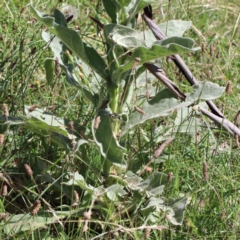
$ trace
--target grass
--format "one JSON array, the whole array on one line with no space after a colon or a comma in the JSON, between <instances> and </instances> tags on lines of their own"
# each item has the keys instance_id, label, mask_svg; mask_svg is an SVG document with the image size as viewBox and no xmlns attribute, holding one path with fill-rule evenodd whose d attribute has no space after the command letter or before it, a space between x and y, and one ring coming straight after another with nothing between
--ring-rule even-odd
<instances>
[{"instance_id":1,"label":"grass","mask_svg":"<svg viewBox=\"0 0 240 240\"><path fill-rule=\"evenodd\" d=\"M155 170L167 173L172 172L175 178L172 184L164 189L164 197L173 197L188 196L189 201L187 206L183 224L176 227L166 221L164 213L156 224L168 226L168 230L150 232L149 239L240 239L240 206L238 197L240 188L239 150L233 137L220 130L212 130L210 120L200 116L210 128L203 128L196 138L189 138L184 134L179 133L174 141L165 150L164 155L165 161L152 166ZM49 107L49 111L55 115L75 121L82 125L90 127L94 114L82 92L67 85L63 73L55 77L53 87L47 86L44 68L44 59L53 55L41 38L42 26L36 22L27 10L20 12L25 3L20 1L0 3L2 24L0 28L2 43L0 47L0 102L8 105L10 115L15 116L24 115L24 105L32 106L37 104L39 108ZM83 162L91 162L98 170L102 168L101 157L98 151L91 145L83 148L81 156L69 153L50 142L50 138L43 139L33 132L18 126L12 126L6 130L5 125L1 125L1 133L5 133L4 143L0 147L0 159L2 196L0 198L0 212L11 215L29 213L32 203L40 196L56 211L68 211L72 203L69 194L73 194L73 186L66 187L62 182L67 182L66 172L72 173L78 171L82 174L88 184L95 186L101 182L101 173L83 164ZM239 88L240 47L239 35L240 31L239 8L237 1L226 1L222 0L210 1L191 0L187 1L172 1L170 5L167 1L161 6L166 20L177 19L192 20L194 27L184 35L194 38L197 46L204 46L205 50L182 56L198 80L208 80L224 86L231 80L233 90L230 94L225 94L215 102L228 119L233 120L238 110ZM116 211L117 207L109 201L107 205L100 207L93 212L95 222L90 220L89 231L83 232L85 220L82 213L90 207L90 198L78 205L79 216L73 208L67 218L61 218L63 225L58 222L51 224L44 230L26 231L16 235L7 235L3 230L8 223L6 219L1 222L1 239L72 239L140 239L144 239L144 231L138 230L128 233L129 229L133 229L151 223L139 212L130 216L127 211L123 213ZM171 123L171 119L167 118L153 121L145 125L144 130L149 141L144 140L139 128L125 140L129 147L127 152L129 164L133 165L140 159L142 163L147 164L149 160L148 155L153 154L157 145L154 139L154 129L160 125L167 129ZM79 30L86 41L97 47L101 46L94 39L95 27L86 15L97 15L94 5L86 1L76 1L72 0L67 3L80 8L79 18L70 26ZM190 88L185 81L177 81L182 78L176 74L176 67L171 63L164 63L163 67L169 77L174 80L181 90L186 91ZM57 6L62 6L56 1L52 1L50 6L47 1L41 3L38 7L41 11L50 12ZM158 23L163 22L159 5L154 10L154 20ZM30 165L34 172L34 176L27 176L24 172L24 164ZM128 230L111 233L110 230L121 227ZM108 17L100 11L100 18L104 23ZM206 161L208 177L204 176L203 165ZM3 191L7 179L11 184L7 184L8 192ZM83 193L80 188L75 188L79 193L81 199ZM45 210L49 210L47 203L41 207ZM149 173L144 173L145 178Z\"/></svg>"}]
</instances>

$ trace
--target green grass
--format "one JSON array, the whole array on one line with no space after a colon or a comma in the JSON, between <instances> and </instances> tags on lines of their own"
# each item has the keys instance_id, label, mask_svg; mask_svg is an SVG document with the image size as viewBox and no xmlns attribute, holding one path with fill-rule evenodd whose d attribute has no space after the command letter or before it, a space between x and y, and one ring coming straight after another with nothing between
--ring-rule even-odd
<instances>
[{"instance_id":1,"label":"green grass","mask_svg":"<svg viewBox=\"0 0 240 240\"><path fill-rule=\"evenodd\" d=\"M187 195L189 200L182 226L176 226L169 224L164 213L154 225L138 211L134 215L127 211L116 210L118 206L109 201L107 205L99 206L93 212L88 231L83 232L85 221L83 214L91 205L90 199L80 203L76 209L71 209L73 189L78 191L81 199L83 191L78 187L62 185L62 182L68 182L65 173L80 172L88 184L94 186L104 185L100 171L102 167L101 155L93 145L83 146L81 156L67 152L50 141L50 137L44 139L33 132L18 126L12 126L7 129L3 123L0 127L1 133L5 134L4 144L0 146L0 179L1 189L9 180L7 196L0 196L0 212L12 215L29 213L31 206L40 195L56 211L72 211L67 218L63 218L44 229L22 232L16 235L7 235L3 230L9 222L2 220L0 226L0 239L72 239L117 239L144 239L144 231L133 229L146 225L168 226L167 231L152 230L148 239L240 239L240 204L239 200L240 182L239 150L236 145L234 137L220 130L213 130L211 121L199 115L210 127L203 128L197 137L190 139L184 133L179 133L174 141L164 151L164 162L151 165L154 170L166 173L172 172L176 179L164 189L164 197L175 198ZM53 55L41 37L42 25L35 21L27 9L23 13L19 13L26 2L17 1L0 3L1 20L0 35L2 40L0 46L0 102L8 105L10 116L24 115L24 105L32 106L37 104L39 108L55 107L48 111L56 116L69 119L90 128L95 113L81 91L67 85L64 72L54 78L54 86L49 86L46 82L44 66L44 59ZM154 6L154 20L158 23L173 19L191 20L194 27L184 35L193 38L198 46L205 45L206 50L184 55L183 58L198 80L207 80L225 86L228 81L232 82L233 90L229 95L225 94L214 102L231 122L239 109L239 95L240 39L239 41L240 23L239 16L240 8L237 0L233 1L220 0L212 1L188 0L190 1L171 1L171 6L167 0L161 5L166 18L163 21L159 6ZM162 126L165 130L173 124L171 118L163 118L145 124L143 129L148 137L147 142L139 128L134 130L133 134L124 139L128 149L127 158L129 165L138 169L137 163L146 164L150 161L148 156L153 154L158 146L154 138L155 127ZM69 26L74 29L77 25L84 39L101 51L100 44L95 39L96 28L88 16L98 16L103 22L107 21L107 16L103 11L95 12L95 5L83 0L79 1L72 0L67 3L80 8L79 18ZM167 74L178 86L181 90L186 91L190 89L186 81L178 80L182 77L176 74L176 68L173 63L164 62L163 67ZM57 6L62 6L58 1L42 2L36 7L41 11L50 13ZM25 176L23 164L29 164L33 170L34 177ZM203 169L204 160L208 167L208 181L204 180ZM42 202L42 210L49 210L48 204ZM110 231L118 229L119 238ZM214 54L209 53L211 44L214 49ZM97 171L91 166L83 164L87 162L93 164ZM145 172L142 177L146 178L150 174ZM121 199L129 201L134 198ZM140 23L140 29L144 24Z\"/></svg>"}]
</instances>

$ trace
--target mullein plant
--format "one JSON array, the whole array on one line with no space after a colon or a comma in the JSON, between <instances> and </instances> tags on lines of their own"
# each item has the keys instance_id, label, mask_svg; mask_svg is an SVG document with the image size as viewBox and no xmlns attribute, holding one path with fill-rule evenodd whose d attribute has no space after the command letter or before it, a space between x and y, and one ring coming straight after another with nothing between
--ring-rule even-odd
<instances>
[{"instance_id":1,"label":"mullein plant","mask_svg":"<svg viewBox=\"0 0 240 240\"><path fill-rule=\"evenodd\" d=\"M167 220L176 225L182 224L187 198L167 199L163 197L164 186L174 183L174 171L167 174L153 170L150 166L159 158L165 147L173 141L175 132L184 131L192 135L201 128L201 123L197 115L198 108L191 105L205 106L201 101L217 99L224 92L225 88L213 83L205 81L193 86L193 93L182 94L175 84L163 74L161 59L169 56L196 51L193 40L182 36L185 31L191 27L191 22L185 21L170 21L161 25L162 29L166 29L166 39L156 40L150 30L143 33L136 30L137 22L136 15L151 4L156 2L155 0L125 1L116 1L102 0L103 6L109 17L109 23L105 18L105 24L101 23L98 19L91 17L100 30L103 38L101 47L96 48L106 51L102 54L81 37L79 33L68 27L68 22L76 19L76 10L72 7L64 7L60 11L56 8L52 15L41 13L30 4L30 9L33 16L46 26L49 32L42 31L42 38L49 44L54 56L45 60L45 66L47 84L52 87L54 83L54 74L59 75L60 69L65 73L66 81L69 85L78 89L84 94L85 100L95 113L90 125L81 126L76 122L55 116L35 106L25 106L26 115L16 119L10 115L3 104L4 116L0 118L9 123L16 122L33 131L42 137L51 136L50 140L64 148L67 152L74 153L85 166L84 171L71 173L71 178L64 185L71 186L78 185L84 192L84 198L89 199L91 195L91 206L85 217L85 229L88 229L88 223L91 217L91 210L97 203L107 207L111 203L117 203L128 196L132 196L131 200L123 202L123 210L128 209L135 213L141 211L142 216L159 220L162 212L166 212ZM144 163L141 158L128 159L127 154L132 148L127 142L127 136L132 134L134 128L139 127L140 132L145 133L141 125L155 119L171 115L175 113L174 125L166 135L155 136L156 144L163 142L153 155L148 153L149 164ZM95 144L101 155L101 163L102 169L97 169L90 159L82 157L85 153L82 147L87 144ZM104 180L99 182L99 186L91 186L85 181L86 168L90 168L91 172L98 174L100 172ZM155 78L163 80L166 87L159 89L154 87ZM72 192L69 197L74 198L72 207L76 207L79 202L76 192ZM190 111L196 117L194 121L189 120ZM183 122L188 124L187 130L181 127ZM146 136L144 141L149 141ZM145 172L148 177L143 177ZM135 164L129 164L132 160ZM161 129L156 129L161 133Z\"/></svg>"},{"instance_id":2,"label":"mullein plant","mask_svg":"<svg viewBox=\"0 0 240 240\"><path fill-rule=\"evenodd\" d=\"M46 25L51 33L43 32L42 36L47 43L54 35L56 39L49 43L54 55L54 59L48 59L49 63L57 58L61 67L66 73L66 81L71 85L80 89L91 103L96 112L92 122L91 131L93 138L101 153L103 164L103 174L107 180L113 172L122 174L129 170L126 157L127 149L121 144L126 134L134 128L152 119L170 115L175 111L179 111L178 118L182 118L180 110L189 106L197 101L218 98L226 89L210 82L202 82L194 87L194 92L190 94L179 94L179 98L175 96L177 89L172 82L169 82L173 90L163 89L156 93L150 83L146 93L146 84L141 83L146 75L146 69L155 69L155 73L163 71L153 63L157 61L161 63L160 58L193 51L200 48L193 48L194 43L192 39L182 37L183 33L191 26L191 22L177 21L171 21L165 25L169 37L163 40L154 40L153 34L149 31L145 32L145 37L135 29L137 20L135 16L154 1L123 2L103 1L103 5L112 22L103 25L98 19L90 17L102 31L102 36L104 37L102 49L106 51L103 58L94 48L84 41L78 33L68 27L66 19L71 15L70 8L63 8L61 13L57 8L51 16L39 12L30 4L31 11L38 20ZM81 137L75 136L74 145L67 146L77 152L81 144L88 144L86 138L80 143ZM140 96L144 86L145 92L145 99ZM46 67L46 74L54 69ZM180 33L177 29L178 24L182 24ZM96 87L95 77L100 85ZM172 30L174 25L176 29L176 33ZM51 79L47 82L51 83ZM113 181L105 181L108 183Z\"/></svg>"}]
</instances>

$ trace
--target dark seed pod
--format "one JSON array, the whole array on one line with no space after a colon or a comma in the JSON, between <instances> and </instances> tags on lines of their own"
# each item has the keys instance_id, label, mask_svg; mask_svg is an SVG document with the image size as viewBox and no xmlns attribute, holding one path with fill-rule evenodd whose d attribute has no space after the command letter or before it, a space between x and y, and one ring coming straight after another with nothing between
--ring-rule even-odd
<instances>
[{"instance_id":1,"label":"dark seed pod","mask_svg":"<svg viewBox=\"0 0 240 240\"><path fill-rule=\"evenodd\" d=\"M13 69L17 62L16 61L12 61L10 65L9 64L9 69Z\"/></svg>"},{"instance_id":2,"label":"dark seed pod","mask_svg":"<svg viewBox=\"0 0 240 240\"><path fill-rule=\"evenodd\" d=\"M24 164L24 168L26 175L31 176L33 175L33 172L31 168L28 164Z\"/></svg>"},{"instance_id":3,"label":"dark seed pod","mask_svg":"<svg viewBox=\"0 0 240 240\"><path fill-rule=\"evenodd\" d=\"M30 53L30 55L34 55L36 53L36 49L38 48L34 47L34 49L33 47Z\"/></svg>"},{"instance_id":4,"label":"dark seed pod","mask_svg":"<svg viewBox=\"0 0 240 240\"><path fill-rule=\"evenodd\" d=\"M41 201L40 200L36 200L36 201L31 208L31 213L32 215L36 215L39 210L41 207Z\"/></svg>"},{"instance_id":5,"label":"dark seed pod","mask_svg":"<svg viewBox=\"0 0 240 240\"><path fill-rule=\"evenodd\" d=\"M202 43L201 48L202 52L205 52L206 50L206 44L204 43Z\"/></svg>"},{"instance_id":6,"label":"dark seed pod","mask_svg":"<svg viewBox=\"0 0 240 240\"><path fill-rule=\"evenodd\" d=\"M53 104L53 105L47 107L46 109L47 111L54 110L58 105L57 104Z\"/></svg>"},{"instance_id":7,"label":"dark seed pod","mask_svg":"<svg viewBox=\"0 0 240 240\"><path fill-rule=\"evenodd\" d=\"M27 110L30 112L34 111L38 106L37 104L36 104L32 106Z\"/></svg>"},{"instance_id":8,"label":"dark seed pod","mask_svg":"<svg viewBox=\"0 0 240 240\"><path fill-rule=\"evenodd\" d=\"M226 215L226 211L223 211L221 214L220 219L223 220L225 219Z\"/></svg>"},{"instance_id":9,"label":"dark seed pod","mask_svg":"<svg viewBox=\"0 0 240 240\"><path fill-rule=\"evenodd\" d=\"M136 106L134 106L134 109L138 112L143 115L146 115L146 113L141 109Z\"/></svg>"},{"instance_id":10,"label":"dark seed pod","mask_svg":"<svg viewBox=\"0 0 240 240\"><path fill-rule=\"evenodd\" d=\"M234 124L237 125L240 119L240 112L239 110L234 118Z\"/></svg>"},{"instance_id":11,"label":"dark seed pod","mask_svg":"<svg viewBox=\"0 0 240 240\"><path fill-rule=\"evenodd\" d=\"M80 71L83 71L83 69L82 65L78 63L77 65Z\"/></svg>"},{"instance_id":12,"label":"dark seed pod","mask_svg":"<svg viewBox=\"0 0 240 240\"><path fill-rule=\"evenodd\" d=\"M240 148L239 136L236 134L235 135L235 141L238 148Z\"/></svg>"},{"instance_id":13,"label":"dark seed pod","mask_svg":"<svg viewBox=\"0 0 240 240\"><path fill-rule=\"evenodd\" d=\"M60 66L58 57L56 57L55 62L55 74L58 76L60 73Z\"/></svg>"},{"instance_id":14,"label":"dark seed pod","mask_svg":"<svg viewBox=\"0 0 240 240\"><path fill-rule=\"evenodd\" d=\"M74 16L72 15L68 16L66 19L67 24L68 23L72 20Z\"/></svg>"},{"instance_id":15,"label":"dark seed pod","mask_svg":"<svg viewBox=\"0 0 240 240\"><path fill-rule=\"evenodd\" d=\"M208 181L208 169L207 164L204 160L203 165L203 172L204 180L207 181Z\"/></svg>"},{"instance_id":16,"label":"dark seed pod","mask_svg":"<svg viewBox=\"0 0 240 240\"><path fill-rule=\"evenodd\" d=\"M228 96L232 91L232 85L231 81L228 81L226 87L225 91Z\"/></svg>"},{"instance_id":17,"label":"dark seed pod","mask_svg":"<svg viewBox=\"0 0 240 240\"><path fill-rule=\"evenodd\" d=\"M20 14L23 14L25 12L26 8L24 7L23 7L20 12Z\"/></svg>"},{"instance_id":18,"label":"dark seed pod","mask_svg":"<svg viewBox=\"0 0 240 240\"><path fill-rule=\"evenodd\" d=\"M190 223L188 219L186 219L185 222L186 226L189 227L190 227Z\"/></svg>"},{"instance_id":19,"label":"dark seed pod","mask_svg":"<svg viewBox=\"0 0 240 240\"><path fill-rule=\"evenodd\" d=\"M213 45L214 44L210 44L210 56L213 56L215 51L215 49Z\"/></svg>"}]
</instances>

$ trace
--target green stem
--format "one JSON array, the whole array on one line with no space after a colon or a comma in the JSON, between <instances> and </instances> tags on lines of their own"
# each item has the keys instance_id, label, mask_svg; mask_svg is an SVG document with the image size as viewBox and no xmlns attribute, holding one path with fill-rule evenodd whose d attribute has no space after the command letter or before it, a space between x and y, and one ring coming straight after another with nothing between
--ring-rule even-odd
<instances>
[{"instance_id":1,"label":"green stem","mask_svg":"<svg viewBox=\"0 0 240 240\"><path fill-rule=\"evenodd\" d=\"M110 102L110 107L113 113L115 113L120 114L121 112L120 100L121 96L120 91L120 87L114 86L110 89L110 97L111 101ZM113 131L115 135L117 135L119 130L119 128L120 126L118 121L114 122L113 123Z\"/></svg>"}]
</instances>

